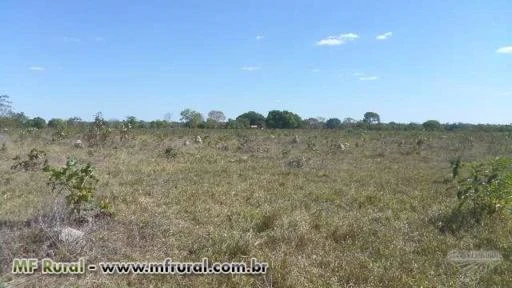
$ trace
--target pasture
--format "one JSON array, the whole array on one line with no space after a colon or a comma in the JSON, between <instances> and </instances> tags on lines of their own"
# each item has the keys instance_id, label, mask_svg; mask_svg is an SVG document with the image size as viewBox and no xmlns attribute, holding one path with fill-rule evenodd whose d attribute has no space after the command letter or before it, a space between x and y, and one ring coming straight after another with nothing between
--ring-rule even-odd
<instances>
[{"instance_id":1,"label":"pasture","mask_svg":"<svg viewBox=\"0 0 512 288\"><path fill-rule=\"evenodd\" d=\"M510 215L496 214L475 222L466 215L454 215L453 209L457 206L456 184L452 179L450 160L460 156L463 162L482 161L512 154L512 135L506 133L355 131L348 130L150 129L135 130L124 142L115 133L101 145L90 147L85 140L82 148L73 145L74 140L83 138L79 131L56 141L47 129L28 133L9 131L2 139L5 144L0 152L0 287L512 287L512 223ZM167 258L183 262L194 262L206 257L213 261L248 261L253 257L270 264L268 274L258 276L234 275L103 275L98 272L77 276L31 275L11 275L11 264L14 257L49 258L69 262L84 256L89 263L124 261L160 261ZM98 181L95 197L110 204L109 214L79 222L69 219L62 195L47 185L49 175L41 169L11 169L18 154L23 159L34 148L44 151L49 165L62 168L70 155L82 162L94 164ZM466 269L449 262L446 258L451 250L494 250L502 254L503 260L491 267L478 266ZM53 232L58 227L71 227L84 232L84 243L77 248L61 244ZM199 135L202 143L195 141Z\"/></svg>"}]
</instances>

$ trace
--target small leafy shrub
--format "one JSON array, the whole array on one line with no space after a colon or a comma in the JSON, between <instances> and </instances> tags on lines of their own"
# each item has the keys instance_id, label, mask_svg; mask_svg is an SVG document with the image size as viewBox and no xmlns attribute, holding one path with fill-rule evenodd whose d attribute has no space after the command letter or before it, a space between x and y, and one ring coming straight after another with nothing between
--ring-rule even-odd
<instances>
[{"instance_id":1,"label":"small leafy shrub","mask_svg":"<svg viewBox=\"0 0 512 288\"><path fill-rule=\"evenodd\" d=\"M462 167L462 163L460 155L459 157L455 158L450 160L450 165L452 169L452 179L454 179L458 177L460 170Z\"/></svg>"},{"instance_id":2,"label":"small leafy shrub","mask_svg":"<svg viewBox=\"0 0 512 288\"><path fill-rule=\"evenodd\" d=\"M46 157L46 152L42 150L34 148L28 153L26 160L22 160L19 155L12 159L17 162L10 167L13 170L23 169L25 171L36 171L44 168L48 166L48 161Z\"/></svg>"},{"instance_id":3,"label":"small leafy shrub","mask_svg":"<svg viewBox=\"0 0 512 288\"><path fill-rule=\"evenodd\" d=\"M164 152L165 157L169 160L174 159L178 156L178 154L177 150L171 147L167 147Z\"/></svg>"},{"instance_id":4,"label":"small leafy shrub","mask_svg":"<svg viewBox=\"0 0 512 288\"><path fill-rule=\"evenodd\" d=\"M423 137L419 137L416 141L416 148L418 151L422 149L425 145L426 143L426 139Z\"/></svg>"},{"instance_id":5,"label":"small leafy shrub","mask_svg":"<svg viewBox=\"0 0 512 288\"><path fill-rule=\"evenodd\" d=\"M73 214L79 217L84 216L85 212L93 211L96 207L103 211L110 211L111 209L110 205L106 202L96 203L95 196L96 186L99 181L95 174L95 168L91 163L83 164L79 163L75 158L68 158L65 167L59 168L47 167L46 172L50 173L48 184L52 189L52 191L58 190L60 192L66 194L65 198Z\"/></svg>"},{"instance_id":6,"label":"small leafy shrub","mask_svg":"<svg viewBox=\"0 0 512 288\"><path fill-rule=\"evenodd\" d=\"M499 158L487 162L471 163L468 166L469 170L465 176L458 178L457 196L459 200L458 209L467 208L474 212L474 216L480 218L486 215L492 215L498 212L508 211L512 212L512 158Z\"/></svg>"},{"instance_id":7,"label":"small leafy shrub","mask_svg":"<svg viewBox=\"0 0 512 288\"><path fill-rule=\"evenodd\" d=\"M56 131L52 133L52 140L53 142L63 140L66 136L66 135L63 130L59 129L57 130Z\"/></svg>"},{"instance_id":8,"label":"small leafy shrub","mask_svg":"<svg viewBox=\"0 0 512 288\"><path fill-rule=\"evenodd\" d=\"M131 134L132 126L130 123L123 123L120 129L120 140L121 142L126 141L128 141L130 134Z\"/></svg>"},{"instance_id":9,"label":"small leafy shrub","mask_svg":"<svg viewBox=\"0 0 512 288\"><path fill-rule=\"evenodd\" d=\"M0 153L6 153L7 151L7 147L6 143L2 143L2 145L0 149Z\"/></svg>"},{"instance_id":10,"label":"small leafy shrub","mask_svg":"<svg viewBox=\"0 0 512 288\"><path fill-rule=\"evenodd\" d=\"M98 146L106 143L109 138L110 138L112 130L107 126L107 122L104 119L101 112L100 112L95 115L95 119L93 123L85 137L91 146Z\"/></svg>"}]
</instances>

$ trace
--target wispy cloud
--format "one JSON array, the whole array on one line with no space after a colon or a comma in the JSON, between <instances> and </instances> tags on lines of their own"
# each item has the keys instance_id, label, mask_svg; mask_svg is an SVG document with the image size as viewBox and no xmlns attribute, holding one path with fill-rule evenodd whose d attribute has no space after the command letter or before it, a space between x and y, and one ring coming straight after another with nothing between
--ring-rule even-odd
<instances>
[{"instance_id":1,"label":"wispy cloud","mask_svg":"<svg viewBox=\"0 0 512 288\"><path fill-rule=\"evenodd\" d=\"M257 40L258 40L258 41L263 39L265 37L262 35L258 35L254 38Z\"/></svg>"},{"instance_id":2,"label":"wispy cloud","mask_svg":"<svg viewBox=\"0 0 512 288\"><path fill-rule=\"evenodd\" d=\"M392 36L394 34L391 32L386 32L386 33L376 36L376 39L379 40L386 40Z\"/></svg>"},{"instance_id":3,"label":"wispy cloud","mask_svg":"<svg viewBox=\"0 0 512 288\"><path fill-rule=\"evenodd\" d=\"M368 75L364 73L360 72L356 72L351 75L355 77L356 77L361 81L370 81L379 80L380 78L380 77L372 75Z\"/></svg>"},{"instance_id":4,"label":"wispy cloud","mask_svg":"<svg viewBox=\"0 0 512 288\"><path fill-rule=\"evenodd\" d=\"M359 77L359 80L364 81L372 81L381 79L377 76L363 76Z\"/></svg>"},{"instance_id":5,"label":"wispy cloud","mask_svg":"<svg viewBox=\"0 0 512 288\"><path fill-rule=\"evenodd\" d=\"M329 36L323 39L319 40L316 44L316 45L321 46L336 46L344 44L348 42L353 41L359 38L360 37L356 34L352 33L348 33L346 34L342 34L334 36Z\"/></svg>"},{"instance_id":6,"label":"wispy cloud","mask_svg":"<svg viewBox=\"0 0 512 288\"><path fill-rule=\"evenodd\" d=\"M240 69L247 72L253 72L261 69L260 68L259 66L245 66Z\"/></svg>"},{"instance_id":7,"label":"wispy cloud","mask_svg":"<svg viewBox=\"0 0 512 288\"><path fill-rule=\"evenodd\" d=\"M496 50L496 53L505 54L512 54L512 46L504 46L506 47L502 47Z\"/></svg>"},{"instance_id":8,"label":"wispy cloud","mask_svg":"<svg viewBox=\"0 0 512 288\"><path fill-rule=\"evenodd\" d=\"M77 43L81 41L79 38L73 37L63 37L64 42L75 43Z\"/></svg>"},{"instance_id":9,"label":"wispy cloud","mask_svg":"<svg viewBox=\"0 0 512 288\"><path fill-rule=\"evenodd\" d=\"M34 71L42 71L46 70L46 68L41 66L32 66L28 67L29 70Z\"/></svg>"}]
</instances>

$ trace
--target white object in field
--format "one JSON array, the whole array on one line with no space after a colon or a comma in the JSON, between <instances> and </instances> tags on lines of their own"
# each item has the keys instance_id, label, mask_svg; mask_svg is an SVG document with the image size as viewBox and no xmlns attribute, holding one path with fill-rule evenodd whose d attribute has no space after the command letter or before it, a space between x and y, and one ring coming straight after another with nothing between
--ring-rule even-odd
<instances>
[{"instance_id":1,"label":"white object in field","mask_svg":"<svg viewBox=\"0 0 512 288\"><path fill-rule=\"evenodd\" d=\"M77 140L73 143L74 147L79 148L83 148L83 145L81 140Z\"/></svg>"},{"instance_id":2,"label":"white object in field","mask_svg":"<svg viewBox=\"0 0 512 288\"><path fill-rule=\"evenodd\" d=\"M59 240L68 245L74 246L78 245L82 245L84 241L84 232L83 232L79 230L68 227L64 227L60 232L59 236Z\"/></svg>"}]
</instances>

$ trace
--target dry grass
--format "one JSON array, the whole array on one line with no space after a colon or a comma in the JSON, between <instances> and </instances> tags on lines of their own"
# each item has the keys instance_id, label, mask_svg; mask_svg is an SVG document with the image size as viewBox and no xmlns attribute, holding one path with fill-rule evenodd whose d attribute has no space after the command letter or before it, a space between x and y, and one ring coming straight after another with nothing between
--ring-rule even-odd
<instances>
[{"instance_id":1,"label":"dry grass","mask_svg":"<svg viewBox=\"0 0 512 288\"><path fill-rule=\"evenodd\" d=\"M55 143L46 134L20 137L12 135L6 151L0 152L0 282L20 283L17 287L346 287L477 287L511 287L512 224L509 218L492 218L481 224L445 230L457 198L447 178L450 174L449 159L460 155L465 160L481 160L511 154L512 142L509 135L484 133L471 135L447 133L347 132L334 131L164 130L138 133L135 139L122 144L115 140L104 147L75 149L70 138ZM87 234L87 244L78 252L59 245L52 235L52 227L73 224L67 222L59 196L53 194L46 185L47 176L42 172L11 171L14 155L25 155L34 147L46 151L51 166L62 166L69 155L95 163L100 181L97 196L113 203L115 216L80 228ZM254 257L270 263L270 272L265 276L149 276L145 275L109 276L93 273L78 277L35 276L22 277L9 275L12 257L43 257L50 254L57 260L72 260L81 255L93 263L104 261L159 261L169 257L177 261L197 261L204 257L217 261L240 261ZM492 269L466 283L458 268L445 260L448 252L454 250L498 250L505 259ZM179 153L174 157L166 157L165 150L170 147ZM339 142L350 144L345 151L339 148ZM193 142L197 135L201 136L203 144ZM186 139L192 144L184 146ZM301 141L294 141L296 134Z\"/></svg>"}]
</instances>

